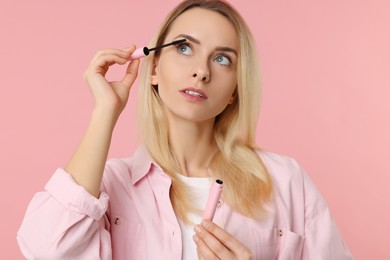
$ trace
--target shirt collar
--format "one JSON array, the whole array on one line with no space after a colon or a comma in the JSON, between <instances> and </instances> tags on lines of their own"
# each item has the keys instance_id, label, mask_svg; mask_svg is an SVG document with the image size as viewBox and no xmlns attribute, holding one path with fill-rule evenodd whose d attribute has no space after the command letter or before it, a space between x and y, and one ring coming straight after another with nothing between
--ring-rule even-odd
<instances>
[{"instance_id":1,"label":"shirt collar","mask_svg":"<svg viewBox=\"0 0 390 260\"><path fill-rule=\"evenodd\" d=\"M160 167L152 158L147 150L146 146L141 146L136 149L136 150L131 159L131 163L130 167L131 173L131 184L134 185L140 180L147 175L153 166L157 166L159 169Z\"/></svg>"}]
</instances>

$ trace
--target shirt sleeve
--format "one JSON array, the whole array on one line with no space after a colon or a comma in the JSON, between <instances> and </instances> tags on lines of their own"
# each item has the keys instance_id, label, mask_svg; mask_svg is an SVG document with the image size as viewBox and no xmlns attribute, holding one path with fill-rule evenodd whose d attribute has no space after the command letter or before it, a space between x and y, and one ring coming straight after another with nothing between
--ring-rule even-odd
<instances>
[{"instance_id":1,"label":"shirt sleeve","mask_svg":"<svg viewBox=\"0 0 390 260\"><path fill-rule=\"evenodd\" d=\"M329 260L333 259L342 260L348 260L353 258L343 241L338 229L333 219L330 211L325 201L307 174L303 171L303 178L305 197L305 240L303 248L302 259L307 260Z\"/></svg>"},{"instance_id":2,"label":"shirt sleeve","mask_svg":"<svg viewBox=\"0 0 390 260\"><path fill-rule=\"evenodd\" d=\"M28 207L21 226L17 234L17 241L24 256L28 259L111 259L111 240L109 231L109 223L105 214L107 210L109 198L103 190L98 198L94 197L81 186L75 183L72 177L62 169L58 169L54 174L46 185L44 191L36 194L33 198Z\"/></svg>"}]
</instances>

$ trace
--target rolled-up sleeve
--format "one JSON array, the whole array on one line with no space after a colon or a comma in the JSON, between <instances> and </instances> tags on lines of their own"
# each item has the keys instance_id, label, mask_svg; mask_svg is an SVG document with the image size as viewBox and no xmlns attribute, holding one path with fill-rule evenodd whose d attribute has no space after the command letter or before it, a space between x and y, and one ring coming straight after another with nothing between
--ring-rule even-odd
<instances>
[{"instance_id":1,"label":"rolled-up sleeve","mask_svg":"<svg viewBox=\"0 0 390 260\"><path fill-rule=\"evenodd\" d=\"M88 193L83 187L75 183L72 177L62 169L58 169L54 174L46 185L44 191L36 194L33 198L28 207L22 224L17 234L17 241L22 252L27 259L111 259L111 242L109 230L109 224L105 214L107 210L109 198L103 190L98 198L97 198Z\"/></svg>"}]
</instances>

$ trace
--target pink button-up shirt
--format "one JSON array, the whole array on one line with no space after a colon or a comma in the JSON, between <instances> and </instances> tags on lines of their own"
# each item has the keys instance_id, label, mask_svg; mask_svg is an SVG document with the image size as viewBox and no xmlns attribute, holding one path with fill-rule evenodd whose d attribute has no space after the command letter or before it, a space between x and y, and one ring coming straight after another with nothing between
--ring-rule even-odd
<instances>
[{"instance_id":1,"label":"pink button-up shirt","mask_svg":"<svg viewBox=\"0 0 390 260\"><path fill-rule=\"evenodd\" d=\"M95 198L74 182L71 176L62 169L58 169L46 185L44 191L36 194L28 207L24 220L17 235L17 239L21 250L27 259L153 259L181 259L182 255L181 231L170 201L169 194L171 180L151 158L144 148L139 148L131 158L109 160L104 173L100 198ZM274 182L274 195L269 216L262 220L254 220L239 214L222 201L215 214L214 221L252 250L253 259L327 259L332 260L353 259L345 246L325 202L309 178L293 159L267 152L259 152Z\"/></svg>"}]
</instances>

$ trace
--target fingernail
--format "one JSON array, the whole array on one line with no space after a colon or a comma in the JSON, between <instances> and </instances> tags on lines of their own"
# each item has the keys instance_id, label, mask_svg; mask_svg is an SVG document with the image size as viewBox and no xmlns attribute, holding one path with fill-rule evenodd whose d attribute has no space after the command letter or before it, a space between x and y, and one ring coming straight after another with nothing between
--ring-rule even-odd
<instances>
[{"instance_id":1,"label":"fingernail","mask_svg":"<svg viewBox=\"0 0 390 260\"><path fill-rule=\"evenodd\" d=\"M193 239L196 243L199 239L197 235L194 235L193 238Z\"/></svg>"},{"instance_id":2,"label":"fingernail","mask_svg":"<svg viewBox=\"0 0 390 260\"><path fill-rule=\"evenodd\" d=\"M202 223L202 226L206 227L206 228L210 226L210 222L205 220L202 220L201 225Z\"/></svg>"},{"instance_id":3,"label":"fingernail","mask_svg":"<svg viewBox=\"0 0 390 260\"><path fill-rule=\"evenodd\" d=\"M195 232L198 233L201 231L201 227L198 225L197 224L194 228Z\"/></svg>"}]
</instances>

